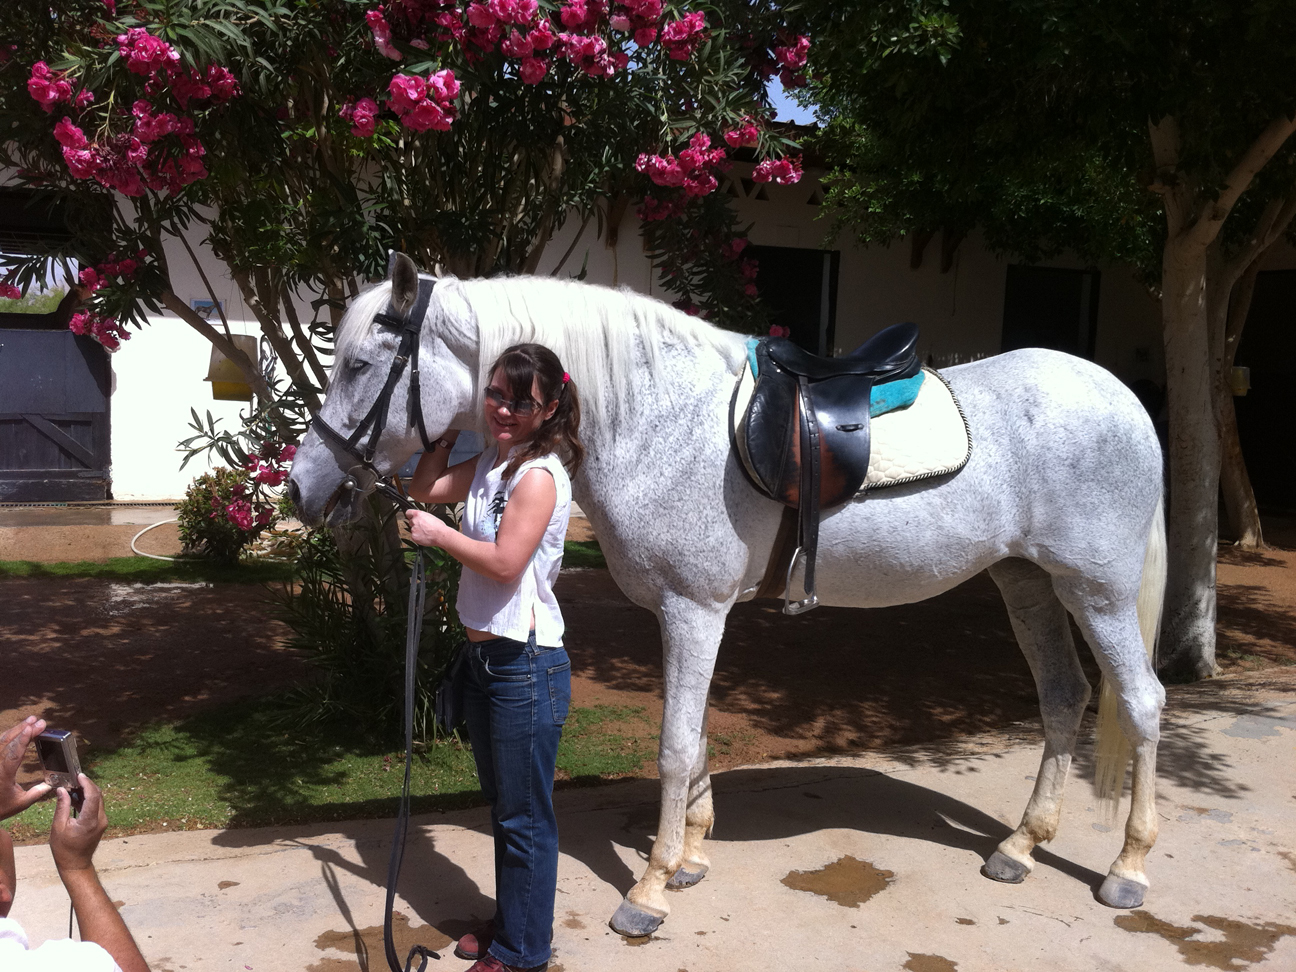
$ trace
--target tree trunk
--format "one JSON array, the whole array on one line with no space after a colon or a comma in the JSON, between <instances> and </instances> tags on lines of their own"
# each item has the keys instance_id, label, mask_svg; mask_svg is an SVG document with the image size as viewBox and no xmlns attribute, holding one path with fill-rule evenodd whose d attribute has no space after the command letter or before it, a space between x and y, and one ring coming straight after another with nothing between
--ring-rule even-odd
<instances>
[{"instance_id":1,"label":"tree trunk","mask_svg":"<svg viewBox=\"0 0 1296 972\"><path fill-rule=\"evenodd\" d=\"M1229 305L1223 350L1216 385L1218 418L1221 440L1221 490L1230 530L1238 546L1247 549L1261 549L1264 545L1258 508L1241 447L1231 383L1231 374L1242 329L1250 309L1260 262L1258 255L1235 284Z\"/></svg>"},{"instance_id":2,"label":"tree trunk","mask_svg":"<svg viewBox=\"0 0 1296 972\"><path fill-rule=\"evenodd\" d=\"M1161 670L1170 678L1184 680L1204 679L1215 674L1216 570L1220 452L1213 388L1214 380L1205 295L1207 250L1192 239L1171 235L1164 252L1162 309L1169 416L1170 497L1168 523L1169 569L1162 631L1167 659Z\"/></svg>"}]
</instances>

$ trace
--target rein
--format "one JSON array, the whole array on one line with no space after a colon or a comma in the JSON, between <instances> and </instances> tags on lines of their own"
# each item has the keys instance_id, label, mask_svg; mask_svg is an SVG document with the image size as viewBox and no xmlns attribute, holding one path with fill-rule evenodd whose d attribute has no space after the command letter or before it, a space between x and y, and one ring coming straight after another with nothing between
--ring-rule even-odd
<instances>
[{"instance_id":1,"label":"rein","mask_svg":"<svg viewBox=\"0 0 1296 972\"><path fill-rule=\"evenodd\" d=\"M360 489L359 473L370 473L374 479L365 489L379 491L404 511L413 507L411 500L389 483L372 462L387 422L391 397L407 363L411 364L409 403L425 451L432 451L422 412L419 366L421 328L436 281L420 275L416 302L402 318L392 313L392 305L372 318L374 323L397 330L402 338L383 388L371 408L350 436L345 436L316 414L311 424L326 439L358 461L327 501L323 516L325 522L344 492ZM429 957L440 960L440 954L420 944L412 945L403 967L396 952L393 933L394 902L408 831L413 733L413 716L418 655L426 593L425 564L422 548L417 551L411 573L408 601L403 716L405 735L405 763L402 789L388 870L384 922L384 952L391 972L410 972L417 955L421 960L414 972L425 972ZM359 444L367 430L370 436L362 448Z\"/></svg>"}]
</instances>

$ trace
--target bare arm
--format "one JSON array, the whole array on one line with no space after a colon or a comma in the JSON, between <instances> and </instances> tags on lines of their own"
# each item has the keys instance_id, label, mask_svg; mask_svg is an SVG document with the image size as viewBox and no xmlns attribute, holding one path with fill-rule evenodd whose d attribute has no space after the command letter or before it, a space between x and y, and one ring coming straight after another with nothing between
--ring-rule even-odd
<instances>
[{"instance_id":1,"label":"bare arm","mask_svg":"<svg viewBox=\"0 0 1296 972\"><path fill-rule=\"evenodd\" d=\"M429 514L411 510L406 513L414 542L440 547L476 573L502 583L513 583L519 578L540 544L556 506L557 492L552 475L542 469L531 469L526 472L514 488L504 512L494 543L470 539Z\"/></svg>"},{"instance_id":2,"label":"bare arm","mask_svg":"<svg viewBox=\"0 0 1296 972\"><path fill-rule=\"evenodd\" d=\"M83 773L79 778L86 796L79 817L71 817L71 800L66 788L57 789L57 806L50 837L50 845L60 877L72 901L82 940L96 943L106 950L123 972L149 972L148 967L125 923L100 883L91 858L107 825L101 790Z\"/></svg>"},{"instance_id":3,"label":"bare arm","mask_svg":"<svg viewBox=\"0 0 1296 972\"><path fill-rule=\"evenodd\" d=\"M465 500L471 487L476 465L475 460L465 461L447 469L450 452L442 443L447 442L452 444L457 439L458 431L452 430L440 439L431 452L425 452L420 458L408 491L410 497L418 502L429 503L457 503Z\"/></svg>"}]
</instances>

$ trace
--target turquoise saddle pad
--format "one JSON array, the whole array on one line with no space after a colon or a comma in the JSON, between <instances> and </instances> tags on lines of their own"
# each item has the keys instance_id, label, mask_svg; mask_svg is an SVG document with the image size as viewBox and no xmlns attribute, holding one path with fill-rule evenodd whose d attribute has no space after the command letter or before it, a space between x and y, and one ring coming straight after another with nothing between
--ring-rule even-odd
<instances>
[{"instance_id":1,"label":"turquoise saddle pad","mask_svg":"<svg viewBox=\"0 0 1296 972\"><path fill-rule=\"evenodd\" d=\"M925 372L921 370L911 378L897 380L873 387L871 391L869 413L872 418L909 406L914 402L921 388L924 378ZM754 378L758 378L758 368L754 350L759 339L749 338L747 342L748 364Z\"/></svg>"}]
</instances>

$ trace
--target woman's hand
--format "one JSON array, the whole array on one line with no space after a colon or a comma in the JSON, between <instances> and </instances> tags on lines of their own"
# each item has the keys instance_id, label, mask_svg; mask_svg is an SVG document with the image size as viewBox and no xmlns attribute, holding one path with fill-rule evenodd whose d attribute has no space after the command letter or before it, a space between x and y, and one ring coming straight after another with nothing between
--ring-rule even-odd
<instances>
[{"instance_id":1,"label":"woman's hand","mask_svg":"<svg viewBox=\"0 0 1296 972\"><path fill-rule=\"evenodd\" d=\"M410 529L411 537L415 543L424 546L430 546L445 547L446 534L458 536L458 532L448 526L438 518L426 512L411 509L405 513Z\"/></svg>"}]
</instances>

